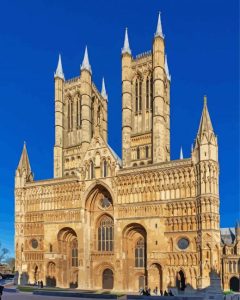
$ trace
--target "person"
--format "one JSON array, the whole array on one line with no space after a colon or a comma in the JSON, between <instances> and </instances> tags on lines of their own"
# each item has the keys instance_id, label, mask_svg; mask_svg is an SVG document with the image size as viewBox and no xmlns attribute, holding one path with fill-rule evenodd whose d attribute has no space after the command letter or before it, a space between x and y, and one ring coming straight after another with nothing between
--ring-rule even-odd
<instances>
[{"instance_id":1,"label":"person","mask_svg":"<svg viewBox=\"0 0 240 300\"><path fill-rule=\"evenodd\" d=\"M41 288L43 288L43 281L40 282Z\"/></svg>"},{"instance_id":2,"label":"person","mask_svg":"<svg viewBox=\"0 0 240 300\"><path fill-rule=\"evenodd\" d=\"M168 292L165 290L164 292L164 296L168 296Z\"/></svg>"},{"instance_id":3,"label":"person","mask_svg":"<svg viewBox=\"0 0 240 300\"><path fill-rule=\"evenodd\" d=\"M151 294L151 288L148 288L147 291L148 296L152 295Z\"/></svg>"},{"instance_id":4,"label":"person","mask_svg":"<svg viewBox=\"0 0 240 300\"><path fill-rule=\"evenodd\" d=\"M160 288L160 295L163 296L163 292Z\"/></svg>"},{"instance_id":5,"label":"person","mask_svg":"<svg viewBox=\"0 0 240 300\"><path fill-rule=\"evenodd\" d=\"M169 296L174 296L174 295L170 289L169 292Z\"/></svg>"},{"instance_id":6,"label":"person","mask_svg":"<svg viewBox=\"0 0 240 300\"><path fill-rule=\"evenodd\" d=\"M159 294L158 293L158 287L156 286L153 292L154 292L155 295Z\"/></svg>"},{"instance_id":7,"label":"person","mask_svg":"<svg viewBox=\"0 0 240 300\"><path fill-rule=\"evenodd\" d=\"M2 299L2 293L4 288L5 287L0 285L0 300Z\"/></svg>"}]
</instances>

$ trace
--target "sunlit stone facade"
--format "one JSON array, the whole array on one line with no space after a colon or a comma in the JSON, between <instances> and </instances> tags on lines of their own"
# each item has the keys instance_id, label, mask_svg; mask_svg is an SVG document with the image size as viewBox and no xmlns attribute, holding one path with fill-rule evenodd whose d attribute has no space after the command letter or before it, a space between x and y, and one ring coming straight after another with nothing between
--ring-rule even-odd
<instances>
[{"instance_id":1,"label":"sunlit stone facade","mask_svg":"<svg viewBox=\"0 0 240 300\"><path fill-rule=\"evenodd\" d=\"M165 290L170 287L184 289L187 284L195 288L203 288L209 285L209 274L211 270L221 273L221 250L219 220L219 184L218 143L212 126L205 99L198 132L189 158L170 160L170 77L165 54L165 42L159 18L156 32L154 36L151 51L132 57L127 30L122 51L122 161L108 144L108 100L104 82L100 93L92 80L92 71L86 49L79 76L69 80L65 80L60 57L55 76L55 124L54 179L34 181L25 144L15 177L15 229L16 267L21 283L43 280L44 284L61 287L74 287L92 289L104 288L109 289L135 291L144 286Z\"/></svg>"}]
</instances>

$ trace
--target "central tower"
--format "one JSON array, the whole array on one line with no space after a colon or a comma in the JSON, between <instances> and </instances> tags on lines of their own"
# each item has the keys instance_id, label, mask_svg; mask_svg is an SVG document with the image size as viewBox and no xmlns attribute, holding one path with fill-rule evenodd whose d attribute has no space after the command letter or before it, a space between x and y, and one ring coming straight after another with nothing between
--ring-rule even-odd
<instances>
[{"instance_id":1,"label":"central tower","mask_svg":"<svg viewBox=\"0 0 240 300\"><path fill-rule=\"evenodd\" d=\"M153 41L152 50L139 55L133 58L129 44L127 28L125 34L124 46L122 50L122 151L123 167L129 167L148 164L164 162L170 160L170 78L165 51L165 43L159 14L158 18L157 29Z\"/></svg>"}]
</instances>

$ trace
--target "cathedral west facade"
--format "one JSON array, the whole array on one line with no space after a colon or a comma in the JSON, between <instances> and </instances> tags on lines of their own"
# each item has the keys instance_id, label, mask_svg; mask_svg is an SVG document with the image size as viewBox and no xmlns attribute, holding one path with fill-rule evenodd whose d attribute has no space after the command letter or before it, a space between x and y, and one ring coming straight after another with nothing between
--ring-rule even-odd
<instances>
[{"instance_id":1,"label":"cathedral west facade","mask_svg":"<svg viewBox=\"0 0 240 300\"><path fill-rule=\"evenodd\" d=\"M213 129L205 98L199 128L190 158L170 159L170 87L171 81L165 53L165 41L159 16L156 32L153 39L152 50L133 57L130 49L127 30L122 51L122 160L118 157L108 143L108 96L103 82L101 93L92 80L92 72L86 48L79 76L68 80L64 76L60 56L55 76L55 124L54 179L34 181L25 144L15 176L15 235L16 269L19 274L19 280L31 282L43 280L44 284L61 287L74 287L86 289L108 289L134 291L146 286L164 290L170 287L184 288L188 284L195 288L204 288L210 284L209 274L213 270L219 274L222 272L222 248L219 224L219 180L218 141Z\"/></svg>"}]
</instances>

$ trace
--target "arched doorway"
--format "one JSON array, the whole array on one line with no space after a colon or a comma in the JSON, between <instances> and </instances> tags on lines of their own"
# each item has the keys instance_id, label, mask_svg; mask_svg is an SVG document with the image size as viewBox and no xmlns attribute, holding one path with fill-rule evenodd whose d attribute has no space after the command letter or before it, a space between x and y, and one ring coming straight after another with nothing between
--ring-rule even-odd
<instances>
[{"instance_id":1,"label":"arched doorway","mask_svg":"<svg viewBox=\"0 0 240 300\"><path fill-rule=\"evenodd\" d=\"M59 270L58 274L60 274L58 278L61 287L70 287L74 288L78 286L78 281L77 283L78 278L77 273L78 275L78 245L77 234L72 228L66 227L62 229L61 229L58 234L58 244L59 252L61 255L61 261L60 261L58 266Z\"/></svg>"},{"instance_id":2,"label":"arched doorway","mask_svg":"<svg viewBox=\"0 0 240 300\"><path fill-rule=\"evenodd\" d=\"M176 285L178 289L184 291L184 290L186 286L186 281L184 273L181 269L177 274L176 279Z\"/></svg>"},{"instance_id":3,"label":"arched doorway","mask_svg":"<svg viewBox=\"0 0 240 300\"><path fill-rule=\"evenodd\" d=\"M231 278L229 283L230 289L231 290L237 292L239 292L239 281L240 279L235 276Z\"/></svg>"},{"instance_id":4,"label":"arched doorway","mask_svg":"<svg viewBox=\"0 0 240 300\"><path fill-rule=\"evenodd\" d=\"M157 288L158 291L162 290L162 270L161 266L157 263L155 263L151 265L148 271L148 285L152 290L156 288Z\"/></svg>"},{"instance_id":5,"label":"arched doorway","mask_svg":"<svg viewBox=\"0 0 240 300\"><path fill-rule=\"evenodd\" d=\"M105 289L113 289L114 284L114 280L113 271L110 269L108 268L104 270L102 274L102 288Z\"/></svg>"},{"instance_id":6,"label":"arched doorway","mask_svg":"<svg viewBox=\"0 0 240 300\"><path fill-rule=\"evenodd\" d=\"M144 287L148 285L147 274L147 243L146 245L147 234L145 228L141 224L135 223L131 223L126 226L123 231L123 252L125 253L125 257L123 260L123 271L125 275L124 277L123 286L124 289L135 291L139 289L140 286Z\"/></svg>"},{"instance_id":7,"label":"arched doorway","mask_svg":"<svg viewBox=\"0 0 240 300\"><path fill-rule=\"evenodd\" d=\"M50 287L56 287L56 266L54 262L49 262L47 266L47 272L46 281L46 285Z\"/></svg>"}]
</instances>

